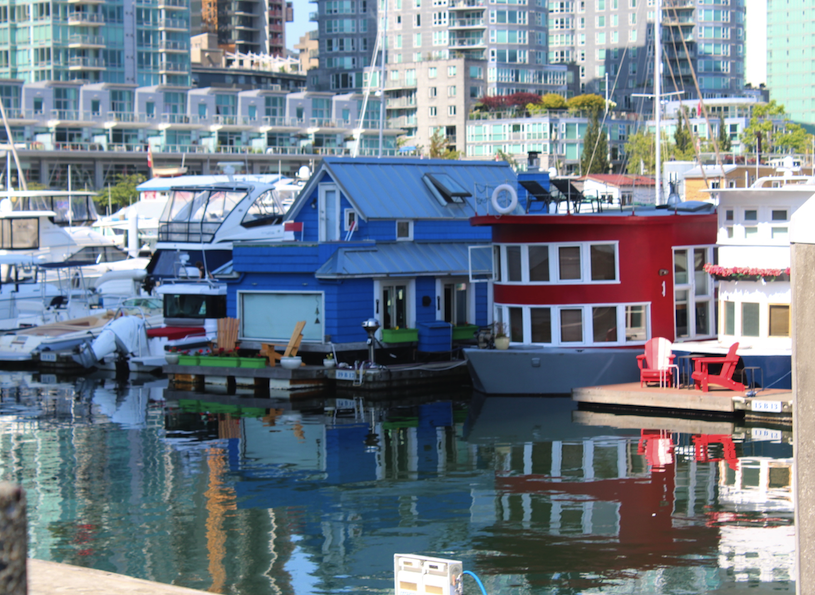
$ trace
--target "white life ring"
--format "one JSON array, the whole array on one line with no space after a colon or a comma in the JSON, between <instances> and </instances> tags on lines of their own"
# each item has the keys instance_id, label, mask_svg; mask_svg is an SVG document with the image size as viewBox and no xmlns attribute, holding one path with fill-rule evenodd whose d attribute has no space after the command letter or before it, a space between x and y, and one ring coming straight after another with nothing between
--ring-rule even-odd
<instances>
[{"instance_id":1,"label":"white life ring","mask_svg":"<svg viewBox=\"0 0 815 595\"><path fill-rule=\"evenodd\" d=\"M508 184L501 184L494 189L491 198L491 203L494 210L500 214L508 214L515 210L518 204L517 192L514 187ZM506 192L509 194L510 200L507 205L502 205L499 201L499 197L502 192Z\"/></svg>"}]
</instances>

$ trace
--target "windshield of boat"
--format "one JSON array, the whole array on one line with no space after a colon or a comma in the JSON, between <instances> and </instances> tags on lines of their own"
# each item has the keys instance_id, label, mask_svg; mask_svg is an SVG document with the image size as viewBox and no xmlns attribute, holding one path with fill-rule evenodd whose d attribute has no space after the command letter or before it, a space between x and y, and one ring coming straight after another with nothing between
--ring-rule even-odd
<instances>
[{"instance_id":1,"label":"windshield of boat","mask_svg":"<svg viewBox=\"0 0 815 595\"><path fill-rule=\"evenodd\" d=\"M177 294L165 293L163 302L165 318L203 319L210 318L221 318L226 316L226 295L192 294Z\"/></svg>"},{"instance_id":2,"label":"windshield of boat","mask_svg":"<svg viewBox=\"0 0 815 595\"><path fill-rule=\"evenodd\" d=\"M235 206L245 198L248 192L244 189L236 190L206 188L204 189L181 189L173 191L160 218L158 241L188 242L211 242L217 230Z\"/></svg>"},{"instance_id":3,"label":"windshield of boat","mask_svg":"<svg viewBox=\"0 0 815 595\"><path fill-rule=\"evenodd\" d=\"M271 190L260 194L248 210L241 223L245 227L249 227L277 222L284 216L288 207L283 202L279 193L275 190Z\"/></svg>"},{"instance_id":4,"label":"windshield of boat","mask_svg":"<svg viewBox=\"0 0 815 595\"><path fill-rule=\"evenodd\" d=\"M98 216L93 199L93 195L82 193L71 193L55 191L51 194L47 190L27 195L15 196L12 201L14 210L39 211L52 211L56 213L55 223L59 225L86 225L97 220Z\"/></svg>"}]
</instances>

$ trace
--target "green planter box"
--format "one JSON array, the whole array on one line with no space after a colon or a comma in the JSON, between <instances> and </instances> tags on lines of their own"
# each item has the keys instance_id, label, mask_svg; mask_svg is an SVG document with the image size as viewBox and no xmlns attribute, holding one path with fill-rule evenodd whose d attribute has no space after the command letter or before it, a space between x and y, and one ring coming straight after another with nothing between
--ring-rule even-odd
<instances>
[{"instance_id":1,"label":"green planter box","mask_svg":"<svg viewBox=\"0 0 815 595\"><path fill-rule=\"evenodd\" d=\"M404 328L406 329L382 329L382 341L386 343L414 342L418 341L418 329Z\"/></svg>"},{"instance_id":2,"label":"green planter box","mask_svg":"<svg viewBox=\"0 0 815 595\"><path fill-rule=\"evenodd\" d=\"M464 325L453 327L452 334L452 340L469 340L474 339L474 333L480 328L476 325Z\"/></svg>"},{"instance_id":3,"label":"green planter box","mask_svg":"<svg viewBox=\"0 0 815 595\"><path fill-rule=\"evenodd\" d=\"M238 367L238 358L234 357L201 356L200 355L198 362L198 366L221 367Z\"/></svg>"},{"instance_id":4,"label":"green planter box","mask_svg":"<svg viewBox=\"0 0 815 595\"><path fill-rule=\"evenodd\" d=\"M265 358L237 358L239 362L239 368L247 368L260 369L266 367L267 359Z\"/></svg>"},{"instance_id":5,"label":"green planter box","mask_svg":"<svg viewBox=\"0 0 815 595\"><path fill-rule=\"evenodd\" d=\"M199 356L195 355L181 355L180 353L178 364L181 365L190 365L188 366L198 365Z\"/></svg>"}]
</instances>

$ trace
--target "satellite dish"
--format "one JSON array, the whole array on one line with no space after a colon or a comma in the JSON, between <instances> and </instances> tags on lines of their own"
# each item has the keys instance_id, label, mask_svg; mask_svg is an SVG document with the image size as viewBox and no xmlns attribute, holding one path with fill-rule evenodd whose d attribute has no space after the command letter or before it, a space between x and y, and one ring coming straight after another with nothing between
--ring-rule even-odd
<instances>
[{"instance_id":1,"label":"satellite dish","mask_svg":"<svg viewBox=\"0 0 815 595\"><path fill-rule=\"evenodd\" d=\"M299 168L297 175L298 178L304 180L309 178L311 174L310 168L306 165L304 165Z\"/></svg>"},{"instance_id":2,"label":"satellite dish","mask_svg":"<svg viewBox=\"0 0 815 595\"><path fill-rule=\"evenodd\" d=\"M548 173L551 179L552 178L557 177L557 170L555 167L551 167L548 169Z\"/></svg>"}]
</instances>

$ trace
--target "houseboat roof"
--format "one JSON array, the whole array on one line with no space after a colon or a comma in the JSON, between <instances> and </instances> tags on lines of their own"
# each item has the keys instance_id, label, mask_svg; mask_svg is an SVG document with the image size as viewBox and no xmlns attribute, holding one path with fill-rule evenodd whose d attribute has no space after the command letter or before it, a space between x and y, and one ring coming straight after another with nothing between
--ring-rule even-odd
<instances>
[{"instance_id":1,"label":"houseboat roof","mask_svg":"<svg viewBox=\"0 0 815 595\"><path fill-rule=\"evenodd\" d=\"M655 187L655 179L652 177L636 175L616 174L590 174L584 177L584 181L590 181L617 187L625 187L638 186Z\"/></svg>"},{"instance_id":2,"label":"houseboat roof","mask_svg":"<svg viewBox=\"0 0 815 595\"><path fill-rule=\"evenodd\" d=\"M339 248L317 271L315 276L322 279L360 277L390 277L432 275L467 275L469 271L486 273L491 271L492 254L490 250L469 250L468 246L460 243L435 243L412 242L374 243L368 245L360 244L350 247ZM486 247L490 245L485 243L471 245Z\"/></svg>"},{"instance_id":3,"label":"houseboat roof","mask_svg":"<svg viewBox=\"0 0 815 595\"><path fill-rule=\"evenodd\" d=\"M294 219L318 186L327 176L332 179L363 220L376 219L466 219L476 214L476 201L488 201L493 190L501 184L516 185L516 175L508 163L492 161L465 161L411 158L373 158L325 157L289 212L288 219Z\"/></svg>"},{"instance_id":4,"label":"houseboat roof","mask_svg":"<svg viewBox=\"0 0 815 595\"><path fill-rule=\"evenodd\" d=\"M650 220L655 222L662 218L677 216L685 216L716 215L716 206L712 203L700 201L684 201L674 205L648 205L625 207L624 208L608 206L601 211L597 211L594 204L582 204L580 212L558 212L552 213L536 212L520 215L511 214L498 216L493 214L481 215L471 218L471 224L476 225L517 224L521 225L540 224L576 225L599 224L607 224L611 218L622 224L630 224L634 225Z\"/></svg>"}]
</instances>

